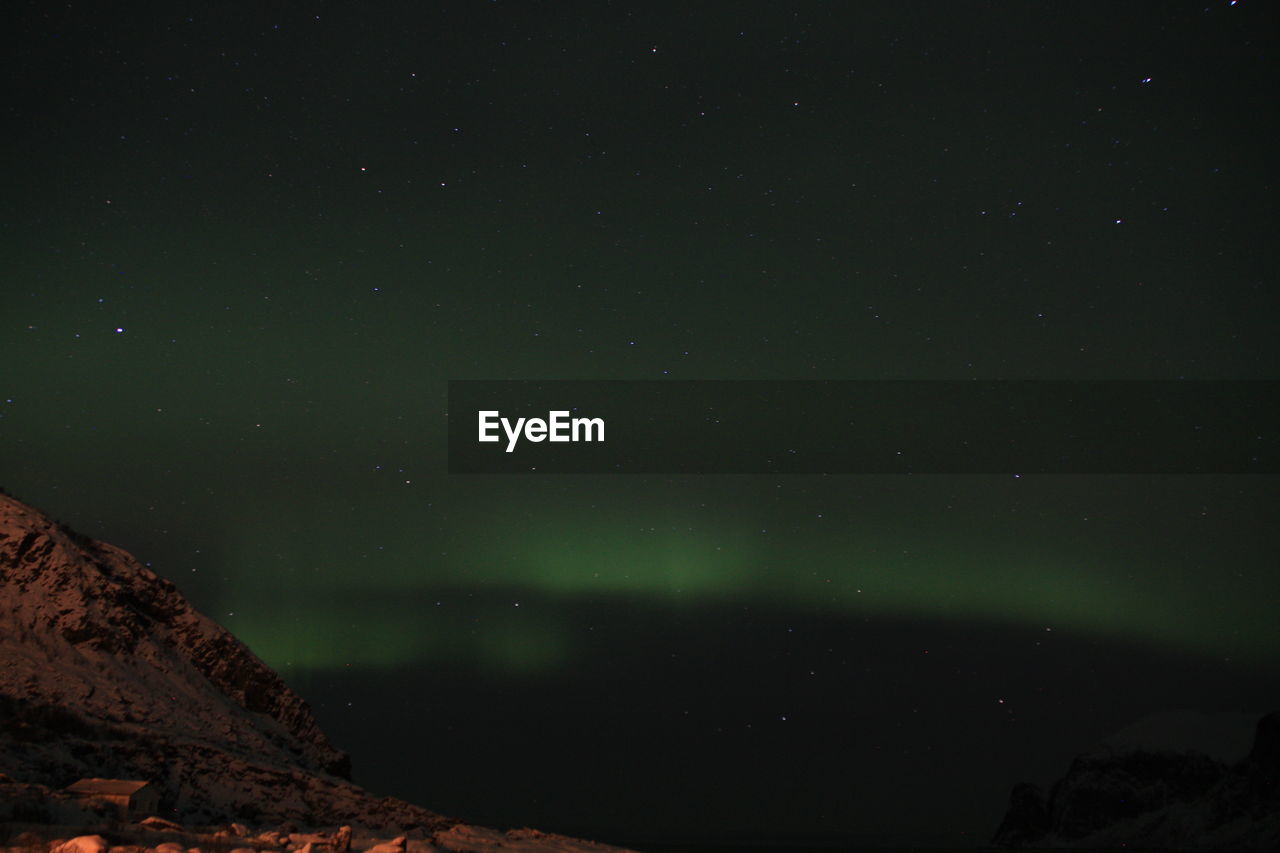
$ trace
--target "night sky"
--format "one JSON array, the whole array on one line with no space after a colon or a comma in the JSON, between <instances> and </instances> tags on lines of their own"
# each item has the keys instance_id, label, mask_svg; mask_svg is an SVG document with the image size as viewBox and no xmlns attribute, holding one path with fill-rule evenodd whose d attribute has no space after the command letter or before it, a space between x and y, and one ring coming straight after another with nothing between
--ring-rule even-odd
<instances>
[{"instance_id":1,"label":"night sky","mask_svg":"<svg viewBox=\"0 0 1280 853\"><path fill-rule=\"evenodd\" d=\"M447 379L1277 379L1273 15L1266 2L476 3L10 4L0 226L0 485L82 531L134 551L306 695L363 786L469 820L631 841L807 835L853 842L986 842L1017 780L1050 780L1095 740L1155 710L1263 711L1280 706L1280 586L1274 529L1280 484L1274 476L449 476L444 471Z\"/></svg>"}]
</instances>

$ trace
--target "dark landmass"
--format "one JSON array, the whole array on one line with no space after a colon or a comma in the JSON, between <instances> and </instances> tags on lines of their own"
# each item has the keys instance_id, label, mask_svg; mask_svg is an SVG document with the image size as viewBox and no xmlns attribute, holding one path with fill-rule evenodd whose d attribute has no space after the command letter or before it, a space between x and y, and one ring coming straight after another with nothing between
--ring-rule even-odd
<instances>
[{"instance_id":1,"label":"dark landmass","mask_svg":"<svg viewBox=\"0 0 1280 853\"><path fill-rule=\"evenodd\" d=\"M1280 712L1271 712L1258 721L1252 748L1244 759L1231 763L1197 751L1154 750L1147 748L1113 749L1081 755L1046 794L1038 785L1023 783L1013 789L1008 810L992 842L1006 847L1180 850L1280 851Z\"/></svg>"}]
</instances>

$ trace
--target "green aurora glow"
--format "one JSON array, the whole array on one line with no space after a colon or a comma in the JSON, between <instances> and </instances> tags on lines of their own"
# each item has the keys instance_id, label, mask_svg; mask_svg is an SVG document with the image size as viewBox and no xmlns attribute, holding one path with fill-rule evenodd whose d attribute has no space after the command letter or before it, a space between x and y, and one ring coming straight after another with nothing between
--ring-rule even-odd
<instances>
[{"instance_id":1,"label":"green aurora glow","mask_svg":"<svg viewBox=\"0 0 1280 853\"><path fill-rule=\"evenodd\" d=\"M272 665L317 670L354 666L392 667L413 663L470 662L497 672L539 673L571 665L581 644L577 626L561 616L556 602L632 601L675 610L743 604L766 611L991 623L1143 643L1186 653L1236 656L1257 662L1273 662L1280 635L1264 599L1215 594L1211 587L1174 583L1178 545L1144 557L1139 550L1045 534L1043 538L1001 525L971 532L952 517L907 526L869 521L839 527L817 517L770 530L757 507L735 517L705 509L698 500L683 508L674 489L661 489L663 508L591 509L570 495L558 507L536 499L518 509L509 497L506 510L467 510L490 520L482 526L428 531L411 523L393 529L362 513L349 513L362 532L356 537L318 535L315 526L235 526L225 561L242 572L230 627ZM733 483L697 486L698 493L731 491ZM1061 490L1047 477L1039 484L1042 497ZM619 502L650 489L617 488ZM472 617L471 598L487 602L482 617ZM489 489L458 485L475 499ZM562 488L526 488L544 496Z\"/></svg>"}]
</instances>

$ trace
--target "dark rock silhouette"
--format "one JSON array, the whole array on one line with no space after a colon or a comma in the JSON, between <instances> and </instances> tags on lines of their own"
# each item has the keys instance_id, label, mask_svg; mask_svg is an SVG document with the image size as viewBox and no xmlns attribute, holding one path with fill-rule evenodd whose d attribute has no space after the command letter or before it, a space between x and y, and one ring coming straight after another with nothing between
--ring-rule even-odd
<instances>
[{"instance_id":1,"label":"dark rock silhouette","mask_svg":"<svg viewBox=\"0 0 1280 853\"><path fill-rule=\"evenodd\" d=\"M1270 851L1280 849L1280 712L1272 712L1258 721L1253 746L1247 758L1231 764L1197 752L1133 750L1095 753L1078 757L1046 797L1038 786L1024 783L1014 787L1009 808L992 842L1000 846L1071 847L1137 846L1242 851Z\"/></svg>"},{"instance_id":2,"label":"dark rock silhouette","mask_svg":"<svg viewBox=\"0 0 1280 853\"><path fill-rule=\"evenodd\" d=\"M1044 794L1040 787L1032 783L1019 783L1012 789L1009 808L995 835L995 843L1010 846L1019 846L1033 843L1045 837L1050 832L1050 821Z\"/></svg>"}]
</instances>

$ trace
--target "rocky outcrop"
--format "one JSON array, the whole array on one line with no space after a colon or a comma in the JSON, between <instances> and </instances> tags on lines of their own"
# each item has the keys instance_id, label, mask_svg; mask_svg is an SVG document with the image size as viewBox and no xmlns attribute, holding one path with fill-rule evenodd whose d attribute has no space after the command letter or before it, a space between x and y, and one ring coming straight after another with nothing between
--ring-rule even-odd
<instances>
[{"instance_id":1,"label":"rocky outcrop","mask_svg":"<svg viewBox=\"0 0 1280 853\"><path fill-rule=\"evenodd\" d=\"M176 588L119 548L81 536L11 497L0 496L0 646L0 770L15 779L57 788L85 776L150 779L160 790L167 810L188 820L250 819L255 821L348 822L373 829L394 826L439 829L453 824L426 810L394 800L373 797L349 782L349 758L326 740L306 703L236 638L190 606Z\"/></svg>"},{"instance_id":2,"label":"rocky outcrop","mask_svg":"<svg viewBox=\"0 0 1280 853\"><path fill-rule=\"evenodd\" d=\"M1033 844L1046 836L1049 832L1050 820L1043 792L1039 786L1032 783L1020 783L1015 785L1011 794L1009 807L995 835L995 843L1007 846L1020 846Z\"/></svg>"},{"instance_id":3,"label":"rocky outcrop","mask_svg":"<svg viewBox=\"0 0 1280 853\"><path fill-rule=\"evenodd\" d=\"M14 637L24 637L25 652L14 650L15 667L0 675L0 691L18 699L71 704L95 719L114 722L152 721L200 735L208 732L207 714L228 711L221 719L245 745L262 741L262 735L291 752L295 763L338 776L349 775L349 759L326 741L305 702L245 646L211 620L195 611L173 586L118 548L80 536L11 498L0 495L0 594L9 606L2 618ZM267 733L243 712L266 715L272 723ZM136 691L112 675L143 676ZM38 645L45 655L29 654Z\"/></svg>"},{"instance_id":4,"label":"rocky outcrop","mask_svg":"<svg viewBox=\"0 0 1280 853\"><path fill-rule=\"evenodd\" d=\"M992 842L1001 846L1066 847L1091 848L1112 846L1245 851L1280 850L1280 712L1273 712L1258 721L1253 747L1245 759L1231 764L1198 752L1151 751L1146 749L1112 750L1079 756L1046 795L1036 786L1023 783L1014 788L1008 811Z\"/></svg>"}]
</instances>

